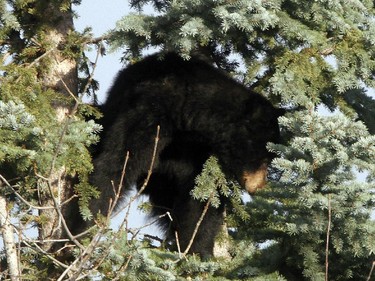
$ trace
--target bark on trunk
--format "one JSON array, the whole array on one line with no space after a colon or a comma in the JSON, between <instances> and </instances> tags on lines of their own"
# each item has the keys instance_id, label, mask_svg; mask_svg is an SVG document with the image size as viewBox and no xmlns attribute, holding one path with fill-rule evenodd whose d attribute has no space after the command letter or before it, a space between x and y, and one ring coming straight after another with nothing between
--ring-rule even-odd
<instances>
[{"instance_id":1,"label":"bark on trunk","mask_svg":"<svg viewBox=\"0 0 375 281\"><path fill-rule=\"evenodd\" d=\"M17 250L14 238L14 231L9 219L6 200L4 196L0 196L0 228L6 254L8 268L9 272L10 280L15 281L20 279L20 274L19 261L17 253ZM0 188L2 187L0 183Z\"/></svg>"},{"instance_id":2,"label":"bark on trunk","mask_svg":"<svg viewBox=\"0 0 375 281\"><path fill-rule=\"evenodd\" d=\"M47 35L47 39L54 50L50 52L52 63L48 72L42 79L46 88L51 88L63 95L77 95L78 84L77 69L76 61L65 57L61 54L60 50L63 45L67 35L70 31L74 30L72 11L60 11L56 4L51 3L46 11L47 14L54 19L53 24L48 27ZM60 205L71 197L72 193L72 188L71 181L67 176L65 168L56 169L52 162L51 167L51 172L48 179L48 189L43 198L39 198L42 206L53 206L61 210L60 216L56 209L41 210L39 214L48 218L48 222L42 224L39 230L39 240L46 241L42 246L43 249L49 251L54 244L53 240L59 239L64 236L64 230L61 215L68 211L69 206ZM55 104L56 112L58 120L62 123L62 138L64 133L64 123L72 108L63 104Z\"/></svg>"}]
</instances>

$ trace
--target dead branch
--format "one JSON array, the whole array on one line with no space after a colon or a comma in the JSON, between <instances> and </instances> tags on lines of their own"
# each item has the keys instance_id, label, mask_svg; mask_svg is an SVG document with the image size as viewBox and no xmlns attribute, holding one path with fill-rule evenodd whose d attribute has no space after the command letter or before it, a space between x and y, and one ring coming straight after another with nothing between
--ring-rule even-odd
<instances>
[{"instance_id":1,"label":"dead branch","mask_svg":"<svg viewBox=\"0 0 375 281\"><path fill-rule=\"evenodd\" d=\"M43 210L51 209L55 208L51 206L49 207L42 207L36 206L32 204L20 195L10 183L0 174L0 179L6 186L12 190L12 191L16 196L19 199L25 204L31 208L34 209Z\"/></svg>"},{"instance_id":2,"label":"dead branch","mask_svg":"<svg viewBox=\"0 0 375 281\"><path fill-rule=\"evenodd\" d=\"M126 172L126 168L129 160L130 154L128 150L125 157L125 158L123 167L121 175L120 182L117 189L114 187L114 183L112 181L112 185L115 196L113 202L110 202L107 219L109 220L112 217L117 215L119 213L117 212L114 214L115 207L116 208L121 195L122 187L123 189L123 183L125 178Z\"/></svg>"},{"instance_id":3,"label":"dead branch","mask_svg":"<svg viewBox=\"0 0 375 281\"><path fill-rule=\"evenodd\" d=\"M131 197L126 205L118 210L112 215L115 216L123 210L127 208L127 212L124 221L121 225L121 228L124 224L125 220L127 221L128 219L131 205L135 200L139 198L147 186L150 178L151 177L155 161L158 144L159 140L160 131L160 127L158 124L155 140L153 152L150 164L146 178L142 186L139 190L136 195Z\"/></svg>"},{"instance_id":4,"label":"dead branch","mask_svg":"<svg viewBox=\"0 0 375 281\"><path fill-rule=\"evenodd\" d=\"M371 277L375 267L375 261L373 261L372 264L372 266L368 276L366 280L366 281L370 281Z\"/></svg>"},{"instance_id":5,"label":"dead branch","mask_svg":"<svg viewBox=\"0 0 375 281\"><path fill-rule=\"evenodd\" d=\"M210 204L212 200L213 193L211 193L210 197L207 201L204 208L202 213L196 225L193 233L188 245L183 254L183 256L186 256L190 249L192 245L199 228L209 208Z\"/></svg>"},{"instance_id":6,"label":"dead branch","mask_svg":"<svg viewBox=\"0 0 375 281\"><path fill-rule=\"evenodd\" d=\"M52 262L58 266L63 267L61 268L65 268L68 266L53 257L51 254L41 248L37 243L33 242L32 241L32 245L30 244L25 240L21 241L30 249L37 253L41 253L45 256L49 258Z\"/></svg>"},{"instance_id":7,"label":"dead branch","mask_svg":"<svg viewBox=\"0 0 375 281\"><path fill-rule=\"evenodd\" d=\"M86 84L82 92L82 96L85 93L92 82L97 65L101 52L101 47L99 46L103 39L100 40L94 43L96 44L98 49L96 55L95 61L93 65L92 70L90 74Z\"/></svg>"},{"instance_id":8,"label":"dead branch","mask_svg":"<svg viewBox=\"0 0 375 281\"><path fill-rule=\"evenodd\" d=\"M179 255L179 259L175 262L178 262L183 256L181 254L181 250L180 245L178 232L176 230L175 232L175 236L177 248Z\"/></svg>"}]
</instances>

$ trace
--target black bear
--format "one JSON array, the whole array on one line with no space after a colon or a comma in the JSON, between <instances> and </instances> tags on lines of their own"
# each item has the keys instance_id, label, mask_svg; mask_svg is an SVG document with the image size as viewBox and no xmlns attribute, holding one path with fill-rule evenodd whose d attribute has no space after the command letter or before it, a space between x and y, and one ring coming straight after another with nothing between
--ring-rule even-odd
<instances>
[{"instance_id":1,"label":"black bear","mask_svg":"<svg viewBox=\"0 0 375 281\"><path fill-rule=\"evenodd\" d=\"M151 177L144 192L152 203L154 215L159 215L169 211L174 221L166 219L163 226L167 236L173 237L176 230L182 251L188 245L204 204L196 201L190 195L196 177L201 171L203 165L210 155L216 155L224 173L229 177L237 179L244 188L251 193L265 184L267 165L271 156L266 147L267 142L277 142L279 138L278 111L264 97L251 91L238 83L218 69L206 62L194 57L189 60L184 60L174 53L152 55L120 72L112 87L102 108L103 117L102 124L104 128L94 161L94 172L91 177L91 182L101 190L101 196L90 204L93 214L100 212L106 215L110 199L114 197L111 181L118 186L126 153L130 152L123 189L125 193L132 185L141 186L148 172L154 148L157 126L160 126L160 137ZM205 256L212 255L215 236L218 232L223 221L223 207L218 209L210 208L200 227L190 251Z\"/></svg>"}]
</instances>

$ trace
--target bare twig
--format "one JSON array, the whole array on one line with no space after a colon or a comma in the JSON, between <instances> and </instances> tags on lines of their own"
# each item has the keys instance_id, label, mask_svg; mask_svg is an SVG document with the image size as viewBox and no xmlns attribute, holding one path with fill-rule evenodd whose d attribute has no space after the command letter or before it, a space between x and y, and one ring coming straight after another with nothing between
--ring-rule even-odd
<instances>
[{"instance_id":1,"label":"bare twig","mask_svg":"<svg viewBox=\"0 0 375 281\"><path fill-rule=\"evenodd\" d=\"M177 231L174 232L175 236L177 248L179 255L179 260L176 261L178 261L182 258L181 251L180 243L179 240L179 236Z\"/></svg>"},{"instance_id":2,"label":"bare twig","mask_svg":"<svg viewBox=\"0 0 375 281\"><path fill-rule=\"evenodd\" d=\"M158 124L155 140L153 152L150 165L148 171L148 173L141 188L139 190L136 195L130 198L128 203L123 207L116 211L113 215L114 216L115 216L123 210L127 208L127 212L124 221L127 220L129 216L130 211L130 207L133 202L140 197L143 192L147 186L148 183L152 174L153 169L155 161L157 150L159 139L160 131L160 127ZM124 222L121 224L121 228L124 224Z\"/></svg>"},{"instance_id":3,"label":"bare twig","mask_svg":"<svg viewBox=\"0 0 375 281\"><path fill-rule=\"evenodd\" d=\"M366 280L366 281L370 281L371 277L375 267L375 261L373 261L372 264L372 266L368 276Z\"/></svg>"},{"instance_id":4,"label":"bare twig","mask_svg":"<svg viewBox=\"0 0 375 281\"><path fill-rule=\"evenodd\" d=\"M157 236L148 234L144 234L144 236L143 234L144 238L147 238L151 240L154 240L162 244L165 240L164 239Z\"/></svg>"},{"instance_id":5,"label":"bare twig","mask_svg":"<svg viewBox=\"0 0 375 281\"><path fill-rule=\"evenodd\" d=\"M137 228L135 228L139 231L154 224L155 224L161 219L167 216L167 217L171 218L169 212L167 212L163 214L158 216L157 218L152 221L141 226Z\"/></svg>"},{"instance_id":6,"label":"bare twig","mask_svg":"<svg viewBox=\"0 0 375 281\"><path fill-rule=\"evenodd\" d=\"M107 216L104 224L96 224L96 226L99 226L99 230L91 241L89 245L83 251L70 265L60 276L58 280L63 280L66 275L73 271L74 272L72 276L69 280L79 280L83 278L88 274L82 274L82 270L89 260L96 246L100 241L105 229L110 223L110 219L120 197L127 164L129 159L129 152L127 152L124 162L120 183L117 191L112 182L113 191L115 195L113 200L110 199ZM96 264L93 268L98 268L105 260L109 253L109 248L103 252L100 258L98 258ZM83 235L90 230L85 231L85 232L75 236L75 238Z\"/></svg>"},{"instance_id":7,"label":"bare twig","mask_svg":"<svg viewBox=\"0 0 375 281\"><path fill-rule=\"evenodd\" d=\"M158 146L160 130L160 126L158 124L157 129L157 131L155 139L155 141L152 158L151 161L147 176L144 182L137 195L140 195L144 190L147 186L150 179L152 173L155 160Z\"/></svg>"},{"instance_id":8,"label":"bare twig","mask_svg":"<svg viewBox=\"0 0 375 281\"><path fill-rule=\"evenodd\" d=\"M188 245L183 254L185 256L186 256L190 249L192 245L199 228L209 208L210 204L212 200L213 193L211 193L210 197L207 201L202 213L196 225L193 233Z\"/></svg>"},{"instance_id":9,"label":"bare twig","mask_svg":"<svg viewBox=\"0 0 375 281\"><path fill-rule=\"evenodd\" d=\"M65 82L64 80L59 73L55 72L55 73L59 78L65 89L69 94L75 101L75 105L74 105L73 109L70 114L73 115L74 115L79 105L80 103L81 105L81 100L78 98L76 96L71 90Z\"/></svg>"},{"instance_id":10,"label":"bare twig","mask_svg":"<svg viewBox=\"0 0 375 281\"><path fill-rule=\"evenodd\" d=\"M112 217L117 205L120 198L126 174L126 169L129 159L129 152L127 152L124 162L121 175L120 182L116 189L113 183L112 184L113 190L115 195L113 199L110 200L108 209L108 213L106 219L105 224L100 226L99 230L95 236L90 243L90 245L84 249L80 256L75 259L65 271L61 275L58 280L63 280L68 273L74 271L73 275L71 276L69 280L78 280L83 277L82 270L87 263L92 254L95 249L95 247L100 241L103 232L106 227L110 222L110 218ZM157 130L157 134L155 140L155 144L151 162L149 170L148 175L142 188L144 190L151 175L153 167L155 161L157 144L159 139L159 134L160 128L158 125ZM94 268L98 268L105 260L109 253L109 249L103 252L100 259L98 259ZM132 257L133 256L129 256L128 260L121 268L121 270L126 270L127 267ZM129 201L128 206L140 196L140 191L136 196L132 197L130 203ZM126 217L120 227L121 230L127 219Z\"/></svg>"},{"instance_id":11,"label":"bare twig","mask_svg":"<svg viewBox=\"0 0 375 281\"><path fill-rule=\"evenodd\" d=\"M175 261L176 262L177 262L187 255L193 243L200 226L209 208L210 204L212 200L213 193L211 193L211 194L205 205L201 215L198 220L188 245L184 252L183 252L181 256L181 253L179 239L177 231L175 231L175 234L176 242L180 258Z\"/></svg>"},{"instance_id":12,"label":"bare twig","mask_svg":"<svg viewBox=\"0 0 375 281\"><path fill-rule=\"evenodd\" d=\"M331 206L331 194L328 194L328 220L327 231L326 240L325 259L325 281L328 281L329 279L328 273L329 271L329 242L330 238L331 220L331 211L332 213Z\"/></svg>"},{"instance_id":13,"label":"bare twig","mask_svg":"<svg viewBox=\"0 0 375 281\"><path fill-rule=\"evenodd\" d=\"M100 40L100 37L99 40L96 42L94 43L96 44L98 49L97 52L94 64L93 65L92 70L85 86L82 92L83 95L85 93L92 82L97 65L101 52L101 48L100 44L102 43L103 39Z\"/></svg>"},{"instance_id":14,"label":"bare twig","mask_svg":"<svg viewBox=\"0 0 375 281\"><path fill-rule=\"evenodd\" d=\"M47 184L52 201L54 205L55 211L56 211L65 231L69 239L77 246L82 250L86 249L84 247L76 238L71 232L62 213L61 206L57 201L53 194L52 188L52 184L50 178L49 180L47 183Z\"/></svg>"},{"instance_id":15,"label":"bare twig","mask_svg":"<svg viewBox=\"0 0 375 281\"><path fill-rule=\"evenodd\" d=\"M121 190L122 190L125 177L126 173L126 167L127 167L130 155L129 151L127 151L125 158L123 167L121 175L120 182L117 189L117 191L112 181L112 185L114 192L115 196L113 202L110 202L110 207L109 207L107 219L109 220L111 217L116 215L117 213L117 211L114 215L114 211L117 206L119 200L121 195Z\"/></svg>"},{"instance_id":16,"label":"bare twig","mask_svg":"<svg viewBox=\"0 0 375 281\"><path fill-rule=\"evenodd\" d=\"M67 268L67 265L66 265L58 260L56 259L46 251L41 248L37 243L32 242L32 245L28 243L29 242L25 240L21 241L30 249L37 253L41 253L47 257L55 264L63 268Z\"/></svg>"},{"instance_id":17,"label":"bare twig","mask_svg":"<svg viewBox=\"0 0 375 281\"><path fill-rule=\"evenodd\" d=\"M133 256L131 255L129 255L129 256L126 261L127 262L124 262L121 266L118 271L121 272L122 272L126 271ZM121 276L119 273L115 278L111 279L114 281L119 280Z\"/></svg>"},{"instance_id":18,"label":"bare twig","mask_svg":"<svg viewBox=\"0 0 375 281\"><path fill-rule=\"evenodd\" d=\"M51 53L55 51L57 47L54 47L50 49L45 52L41 55L35 59L30 63L25 66L28 68L30 68L36 64L45 57L49 55ZM35 40L34 43L36 42Z\"/></svg>"},{"instance_id":19,"label":"bare twig","mask_svg":"<svg viewBox=\"0 0 375 281\"><path fill-rule=\"evenodd\" d=\"M53 206L47 207L42 207L36 206L32 204L20 195L10 183L0 174L0 180L3 181L6 186L10 188L15 195L25 204L31 208L39 210L44 210L51 209L55 208Z\"/></svg>"},{"instance_id":20,"label":"bare twig","mask_svg":"<svg viewBox=\"0 0 375 281\"><path fill-rule=\"evenodd\" d=\"M79 277L81 274L83 268L87 263L97 245L100 241L104 231L104 226L100 228L99 229L97 233L93 238L90 243L82 252L66 269L60 276L57 281L59 281L63 280L66 275L73 271L74 272L70 278L67 280L71 280L74 281L80 279Z\"/></svg>"}]
</instances>

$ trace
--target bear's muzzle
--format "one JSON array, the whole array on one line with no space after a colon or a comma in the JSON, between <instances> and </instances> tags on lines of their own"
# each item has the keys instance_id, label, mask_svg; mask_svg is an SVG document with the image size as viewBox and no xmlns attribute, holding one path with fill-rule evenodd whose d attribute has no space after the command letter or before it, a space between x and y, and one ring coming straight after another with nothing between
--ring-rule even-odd
<instances>
[{"instance_id":1,"label":"bear's muzzle","mask_svg":"<svg viewBox=\"0 0 375 281\"><path fill-rule=\"evenodd\" d=\"M247 191L251 194L255 193L258 189L261 189L265 186L267 177L267 164L263 163L257 170L249 172L250 171L244 171L241 178L240 183Z\"/></svg>"}]
</instances>

